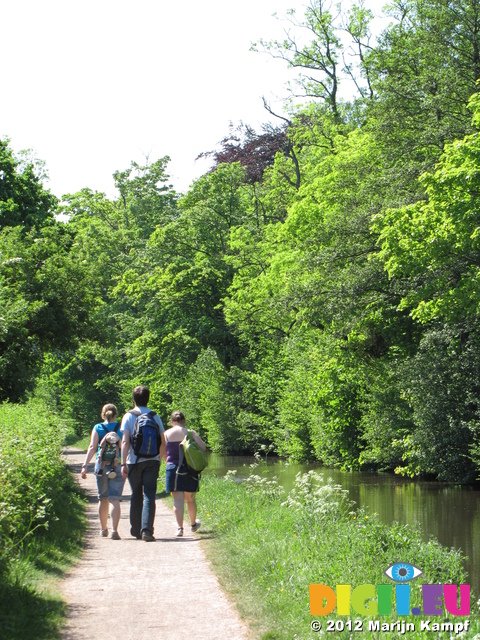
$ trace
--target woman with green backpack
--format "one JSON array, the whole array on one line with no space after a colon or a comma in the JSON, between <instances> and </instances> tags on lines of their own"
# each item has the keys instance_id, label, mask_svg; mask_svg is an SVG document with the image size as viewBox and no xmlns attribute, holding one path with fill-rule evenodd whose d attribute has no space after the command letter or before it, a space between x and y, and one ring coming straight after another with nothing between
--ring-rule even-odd
<instances>
[{"instance_id":1,"label":"woman with green backpack","mask_svg":"<svg viewBox=\"0 0 480 640\"><path fill-rule=\"evenodd\" d=\"M200 473L189 466L184 456L183 443L187 437L191 437L202 452L206 452L206 444L194 430L187 429L185 425L185 415L180 411L174 411L171 415L171 428L165 432L166 450L166 491L172 494L174 501L174 511L177 524L177 537L183 537L184 504L186 503L191 525L191 531L194 532L198 530L201 524L197 517L197 508L195 495L199 488Z\"/></svg>"}]
</instances>

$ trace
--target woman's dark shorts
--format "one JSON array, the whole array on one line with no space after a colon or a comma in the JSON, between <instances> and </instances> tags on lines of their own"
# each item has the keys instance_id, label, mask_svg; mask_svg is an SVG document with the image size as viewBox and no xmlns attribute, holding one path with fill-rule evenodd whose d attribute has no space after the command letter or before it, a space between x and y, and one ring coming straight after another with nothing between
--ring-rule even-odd
<instances>
[{"instance_id":1,"label":"woman's dark shorts","mask_svg":"<svg viewBox=\"0 0 480 640\"><path fill-rule=\"evenodd\" d=\"M199 488L199 476L193 471L189 470L186 464L182 465L179 473L177 476L177 464L169 463L166 468L166 489L167 493L177 491L198 492Z\"/></svg>"}]
</instances>

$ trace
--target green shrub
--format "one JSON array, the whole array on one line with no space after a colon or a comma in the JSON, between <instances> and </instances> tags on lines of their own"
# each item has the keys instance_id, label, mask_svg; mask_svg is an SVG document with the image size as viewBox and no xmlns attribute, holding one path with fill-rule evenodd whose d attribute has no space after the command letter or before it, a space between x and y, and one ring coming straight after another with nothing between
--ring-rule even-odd
<instances>
[{"instance_id":1,"label":"green shrub","mask_svg":"<svg viewBox=\"0 0 480 640\"><path fill-rule=\"evenodd\" d=\"M48 527L48 523L55 517L55 496L59 489L58 477L62 475L63 464L60 458L60 448L65 433L55 422L53 416L47 413L41 405L33 406L3 404L0 408L0 549L11 551L12 547L17 547L25 541L27 537L40 527Z\"/></svg>"},{"instance_id":2,"label":"green shrub","mask_svg":"<svg viewBox=\"0 0 480 640\"><path fill-rule=\"evenodd\" d=\"M78 554L86 526L83 501L79 490L61 457L61 450L65 429L41 402L32 402L26 405L0 404L0 627L3 631L2 639L15 640L51 640L58 637L64 611L64 606L59 596L52 591L52 576L57 578Z\"/></svg>"}]
</instances>

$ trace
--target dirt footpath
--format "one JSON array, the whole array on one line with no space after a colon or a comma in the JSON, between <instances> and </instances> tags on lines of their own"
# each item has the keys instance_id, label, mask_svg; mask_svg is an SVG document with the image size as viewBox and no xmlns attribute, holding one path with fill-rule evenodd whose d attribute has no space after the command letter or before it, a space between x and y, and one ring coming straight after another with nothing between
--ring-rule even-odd
<instances>
[{"instance_id":1,"label":"dirt footpath","mask_svg":"<svg viewBox=\"0 0 480 640\"><path fill-rule=\"evenodd\" d=\"M223 592L204 555L199 535L191 533L188 525L183 538L175 538L176 524L172 511L158 499L155 526L155 542L148 543L134 538L129 534L129 484L125 483L119 532L121 539L117 541L101 537L97 511L98 501L92 463L86 480L81 480L79 473L85 454L82 450L68 449L65 455L67 463L87 491L89 498L88 512L89 526L84 554L79 564L70 571L60 588L68 604L68 619L62 635L63 640L89 640L102 637L117 637L123 640L191 640L195 638L203 640L248 640L248 630ZM189 576L183 568L188 560Z\"/></svg>"}]
</instances>

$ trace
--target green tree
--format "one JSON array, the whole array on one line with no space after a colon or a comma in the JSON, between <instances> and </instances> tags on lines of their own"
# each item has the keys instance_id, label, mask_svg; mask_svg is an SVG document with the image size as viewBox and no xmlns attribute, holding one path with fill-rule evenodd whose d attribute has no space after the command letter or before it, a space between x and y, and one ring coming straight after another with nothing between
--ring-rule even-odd
<instances>
[{"instance_id":1,"label":"green tree","mask_svg":"<svg viewBox=\"0 0 480 640\"><path fill-rule=\"evenodd\" d=\"M135 234L144 240L148 239L158 225L164 225L175 217L175 204L177 198L172 186L169 182L169 176L167 172L167 166L170 159L167 155L151 163L147 157L143 166L133 161L126 171L116 171L113 175L116 187L120 194L120 200L116 203L123 215L125 228L135 228Z\"/></svg>"},{"instance_id":2,"label":"green tree","mask_svg":"<svg viewBox=\"0 0 480 640\"><path fill-rule=\"evenodd\" d=\"M26 230L40 226L49 220L53 220L53 211L57 202L56 197L43 187L42 180L44 176L42 164L32 159L31 154L25 153L20 157L16 157L10 147L8 140L0 140L0 231L7 227L21 226Z\"/></svg>"},{"instance_id":3,"label":"green tree","mask_svg":"<svg viewBox=\"0 0 480 640\"><path fill-rule=\"evenodd\" d=\"M477 439L479 398L478 379L478 335L476 329L480 300L478 296L479 259L477 207L479 188L480 147L477 133L466 136L463 140L448 144L435 170L422 176L421 181L426 191L427 199L408 206L390 210L375 219L374 227L379 233L380 252L377 258L384 264L393 285L400 294L399 310L408 312L423 328L424 333L417 352L404 369L403 394L411 408L415 427L403 440L405 445L404 468L407 473L431 472L441 478L472 479L473 462L468 453ZM480 126L480 101L477 93L470 101L474 111L474 125Z\"/></svg>"},{"instance_id":4,"label":"green tree","mask_svg":"<svg viewBox=\"0 0 480 640\"><path fill-rule=\"evenodd\" d=\"M438 319L458 321L464 318L474 318L478 315L480 301L478 287L480 257L477 213L478 197L480 190L480 146L478 132L446 146L445 151L434 172L423 174L421 181L427 193L427 200L397 209L391 209L386 214L375 219L374 228L379 231L380 257L390 277L408 284L398 284L403 294L399 308L411 310L412 316L422 322ZM480 127L480 100L477 93L470 102L475 111L474 122Z\"/></svg>"},{"instance_id":5,"label":"green tree","mask_svg":"<svg viewBox=\"0 0 480 640\"><path fill-rule=\"evenodd\" d=\"M80 339L87 336L90 330L88 319L88 308L90 301L90 292L80 265L69 260L72 237L60 224L53 221L36 231L32 230L25 234L21 226L7 228L0 233L0 306L1 310L0 371L2 398L16 401L24 397L26 391L32 389L45 354L57 350L69 350Z\"/></svg>"},{"instance_id":6,"label":"green tree","mask_svg":"<svg viewBox=\"0 0 480 640\"><path fill-rule=\"evenodd\" d=\"M230 230L251 214L249 188L245 181L245 170L236 162L231 165L222 165L193 184L188 194L179 200L177 212L173 219L157 227L147 243L142 254L142 266L135 263L126 269L116 290L116 295L123 298L135 312L135 324L126 356L133 370L150 380L154 396L165 407L169 406L189 369L203 350L210 348L215 350L222 365L229 367L238 356L238 344L226 325L220 302L232 278L231 268L225 261Z\"/></svg>"},{"instance_id":7,"label":"green tree","mask_svg":"<svg viewBox=\"0 0 480 640\"><path fill-rule=\"evenodd\" d=\"M297 89L291 87L292 97L313 98L321 101L331 113L336 124L346 122L345 102L340 99L340 84L348 77L353 78L361 97L365 92L361 84L361 72L354 69L354 63L348 46L346 53L343 42L347 36L351 45L359 51L360 59L364 60L364 41L369 42L369 22L372 15L361 2L359 7L354 6L347 14L343 14L340 5L334 7L331 2L324 0L310 0L304 11L304 15L299 19L294 8L289 10L286 20L290 26L285 29L285 37L282 42L277 40L269 42L262 40L252 45L252 50L268 52L272 57L286 61L290 68L300 69L300 74L295 83Z\"/></svg>"},{"instance_id":8,"label":"green tree","mask_svg":"<svg viewBox=\"0 0 480 640\"><path fill-rule=\"evenodd\" d=\"M82 335L70 350L52 352L45 362L41 384L42 393L53 395L62 408L76 415L81 428L89 429L98 416L99 407L107 401L116 402L120 410L130 405L132 386L139 383L151 384L159 368L152 365L151 354L142 347L148 343L149 334L144 332L152 301L146 299L149 279L154 268L148 249L149 237L157 226L165 225L175 217L176 196L168 181L166 171L167 157L158 161L141 166L133 162L128 171L115 173L115 181L120 193L118 199L108 199L104 194L85 189L75 194L66 195L59 210L66 218L65 228L72 236L70 260L82 272L82 286L87 288L89 333ZM164 412L165 404L158 408Z\"/></svg>"},{"instance_id":9,"label":"green tree","mask_svg":"<svg viewBox=\"0 0 480 640\"><path fill-rule=\"evenodd\" d=\"M246 439L239 420L237 394L239 389L235 377L235 369L228 371L220 361L215 351L209 347L201 352L195 362L190 366L186 375L173 400L176 406L181 406L188 417L189 424L194 425L206 440L210 449L218 453L231 453L245 451Z\"/></svg>"},{"instance_id":10,"label":"green tree","mask_svg":"<svg viewBox=\"0 0 480 640\"><path fill-rule=\"evenodd\" d=\"M392 177L403 191L407 188L408 203L419 197L416 180L421 173L432 168L442 152L445 143L461 138L471 130L467 104L469 98L475 91L475 84L479 77L480 9L476 0L395 0L389 5L388 14L394 20L365 57L375 97L369 104L368 125L375 132L377 145L382 149L386 165L391 166Z\"/></svg>"}]
</instances>

